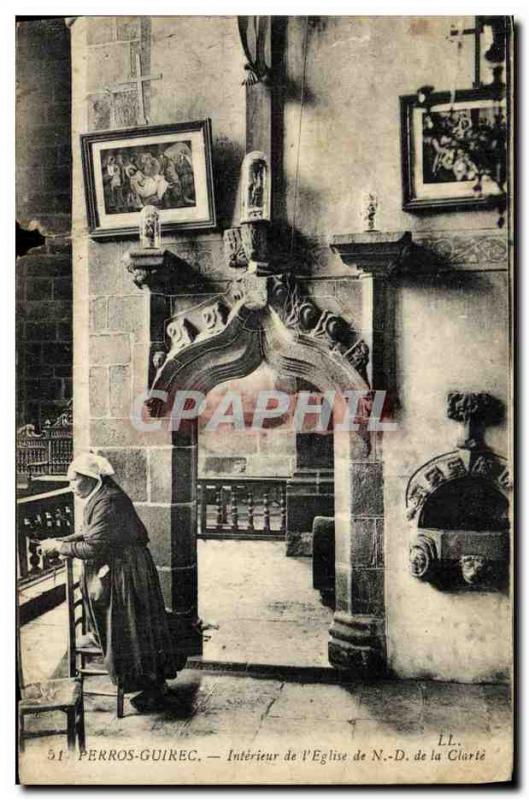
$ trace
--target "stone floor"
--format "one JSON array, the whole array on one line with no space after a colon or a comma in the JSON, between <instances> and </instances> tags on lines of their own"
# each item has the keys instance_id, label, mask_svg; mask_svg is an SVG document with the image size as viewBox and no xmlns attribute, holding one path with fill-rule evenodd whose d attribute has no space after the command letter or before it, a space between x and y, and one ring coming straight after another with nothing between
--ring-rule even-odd
<instances>
[{"instance_id":1,"label":"stone floor","mask_svg":"<svg viewBox=\"0 0 529 800\"><path fill-rule=\"evenodd\" d=\"M87 755L70 760L58 755L64 748L64 737L55 736L29 740L21 760L22 778L27 782L93 781L102 783L127 782L288 782L292 780L310 783L382 783L405 779L413 782L491 780L508 776L510 719L508 687L449 684L414 681L357 682L346 685L259 680L245 676L216 674L185 669L172 684L173 696L165 711L149 715L137 715L126 698L124 719L116 719L114 698L88 696L86 703ZM480 752L485 752L476 774L476 761L461 758L461 753L480 758ZM35 729L51 721L34 718L28 723ZM175 763L162 763L172 751ZM433 761L432 752L440 753L440 762ZM288 760L288 752L296 754L296 762ZM242 752L244 760L234 759Z\"/></svg>"},{"instance_id":2,"label":"stone floor","mask_svg":"<svg viewBox=\"0 0 529 800\"><path fill-rule=\"evenodd\" d=\"M86 698L87 755L66 758L64 736L55 735L29 740L19 763L23 783L328 783L457 782L505 780L510 775L511 719L508 686L469 685L416 681L361 681L339 684L325 657L330 614L311 587L310 559L286 559L282 542L202 541L199 545L200 613L208 628L201 670L192 668L192 661L171 685L173 693L166 710L148 715L139 715L125 698L125 718L117 720L115 698L90 696ZM38 680L55 670L58 652L64 653L66 638L64 605L23 628L22 642L31 680ZM39 715L28 720L29 729L60 728L62 715ZM240 672L224 673L202 668L208 660L218 660ZM256 664L285 668L270 676L257 678L252 671ZM91 678L91 688L112 689L106 678ZM308 666L321 671L316 683Z\"/></svg>"},{"instance_id":3,"label":"stone floor","mask_svg":"<svg viewBox=\"0 0 529 800\"><path fill-rule=\"evenodd\" d=\"M203 656L205 660L228 662L313 667L328 667L327 651L328 633L332 618L332 611L321 603L319 593L312 588L312 560L305 557L285 557L285 543L280 541L200 540L198 544L199 614L206 627Z\"/></svg>"}]
</instances>

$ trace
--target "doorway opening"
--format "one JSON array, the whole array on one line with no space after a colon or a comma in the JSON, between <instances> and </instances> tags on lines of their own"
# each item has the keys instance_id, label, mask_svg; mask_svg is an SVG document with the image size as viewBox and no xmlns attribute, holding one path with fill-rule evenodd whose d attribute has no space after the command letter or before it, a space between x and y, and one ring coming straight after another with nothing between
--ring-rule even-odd
<instances>
[{"instance_id":1,"label":"doorway opening","mask_svg":"<svg viewBox=\"0 0 529 800\"><path fill-rule=\"evenodd\" d=\"M199 423L197 500L198 610L203 626L203 661L224 664L242 664L258 666L329 668L328 641L333 612L332 606L323 604L319 591L313 587L312 526L314 515L333 508L332 468L322 454L328 451L329 441L319 448L315 443L315 433L296 432L291 412L269 419L259 430L251 427L259 393L282 392L294 399L301 388L296 378L279 378L273 369L264 363L248 376L220 384L208 394L205 410ZM232 424L209 425L214 411L229 392L241 398L245 429L235 429ZM323 500L317 496L325 482L326 494ZM332 431L320 437L332 437Z\"/></svg>"}]
</instances>

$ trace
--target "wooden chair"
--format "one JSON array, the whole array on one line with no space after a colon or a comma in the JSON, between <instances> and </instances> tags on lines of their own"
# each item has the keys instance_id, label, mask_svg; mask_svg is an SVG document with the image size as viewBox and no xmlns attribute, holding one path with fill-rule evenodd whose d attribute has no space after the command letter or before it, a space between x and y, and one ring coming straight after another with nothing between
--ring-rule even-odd
<instances>
[{"instance_id":1,"label":"wooden chair","mask_svg":"<svg viewBox=\"0 0 529 800\"><path fill-rule=\"evenodd\" d=\"M18 714L19 732L19 748L22 753L25 748L25 739L66 733L68 750L75 751L76 737L79 744L79 750L84 751L86 747L85 736L83 695L81 681L70 668L68 678L44 680L28 684L24 683L19 627L17 638L17 673L19 689ZM50 729L46 730L30 731L25 730L25 716L31 714L38 714L58 711L64 712L66 716L66 730Z\"/></svg>"},{"instance_id":2,"label":"wooden chair","mask_svg":"<svg viewBox=\"0 0 529 800\"><path fill-rule=\"evenodd\" d=\"M69 640L68 658L70 674L75 674L80 680L83 695L104 696L117 697L117 717L121 719L124 715L124 691L122 686L118 684L116 691L92 690L86 688L86 678L107 675L107 670L92 663L94 659L102 657L102 650L99 646L83 645L77 643L77 635L79 627L82 635L87 633L86 617L81 590L80 581L74 578L72 558L66 558L66 594L68 609L69 631Z\"/></svg>"}]
</instances>

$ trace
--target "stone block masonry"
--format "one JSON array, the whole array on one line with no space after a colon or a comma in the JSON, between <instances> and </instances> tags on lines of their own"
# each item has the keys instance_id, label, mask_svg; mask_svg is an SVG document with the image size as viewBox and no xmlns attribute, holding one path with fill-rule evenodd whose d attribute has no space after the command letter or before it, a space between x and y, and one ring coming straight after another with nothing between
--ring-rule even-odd
<instances>
[{"instance_id":1,"label":"stone block masonry","mask_svg":"<svg viewBox=\"0 0 529 800\"><path fill-rule=\"evenodd\" d=\"M71 261L68 249L57 251L47 247L33 249L29 254L18 259L16 269L17 303L17 353L18 357L17 380L17 421L21 424L30 422L40 427L48 419L53 420L64 410L72 396L72 292Z\"/></svg>"},{"instance_id":2,"label":"stone block masonry","mask_svg":"<svg viewBox=\"0 0 529 800\"><path fill-rule=\"evenodd\" d=\"M71 226L71 84L70 35L63 18L19 22L17 28L17 96L16 111L17 133L17 217L23 228L36 223L43 235L68 234Z\"/></svg>"}]
</instances>

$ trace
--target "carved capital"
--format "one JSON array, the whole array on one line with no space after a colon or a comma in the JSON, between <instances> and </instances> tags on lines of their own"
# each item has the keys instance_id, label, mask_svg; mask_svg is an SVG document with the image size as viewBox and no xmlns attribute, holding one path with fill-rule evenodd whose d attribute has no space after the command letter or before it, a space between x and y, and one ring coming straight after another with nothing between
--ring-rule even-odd
<instances>
[{"instance_id":1,"label":"carved capital","mask_svg":"<svg viewBox=\"0 0 529 800\"><path fill-rule=\"evenodd\" d=\"M140 288L146 286L153 291L161 291L168 289L180 265L184 263L170 251L152 248L132 249L123 256L123 262L127 270L132 276L134 283Z\"/></svg>"},{"instance_id":2,"label":"carved capital","mask_svg":"<svg viewBox=\"0 0 529 800\"><path fill-rule=\"evenodd\" d=\"M402 267L414 252L414 246L410 232L402 232L386 233L375 231L368 232L340 235L335 235L331 242L331 248L340 255L341 259L346 265L355 267L362 272L368 273L377 278L386 279Z\"/></svg>"},{"instance_id":3,"label":"carved capital","mask_svg":"<svg viewBox=\"0 0 529 800\"><path fill-rule=\"evenodd\" d=\"M269 222L265 220L260 220L253 222L245 222L241 224L241 238L242 244L248 263L253 262L256 264L258 273L260 268L267 272L269 259L268 248L268 234Z\"/></svg>"},{"instance_id":4,"label":"carved capital","mask_svg":"<svg viewBox=\"0 0 529 800\"><path fill-rule=\"evenodd\" d=\"M243 246L241 232L241 228L231 228L225 230L223 235L224 243L224 254L227 265L231 268L237 269L247 268L248 264L248 260Z\"/></svg>"},{"instance_id":5,"label":"carved capital","mask_svg":"<svg viewBox=\"0 0 529 800\"><path fill-rule=\"evenodd\" d=\"M471 450L482 449L486 446L484 442L484 436L485 428L489 426L499 424L503 418L504 412L503 403L498 399L484 392L477 393L471 392L467 393L458 391L447 393L447 415L449 419L462 423L464 427L464 439L458 443L459 447Z\"/></svg>"}]
</instances>

